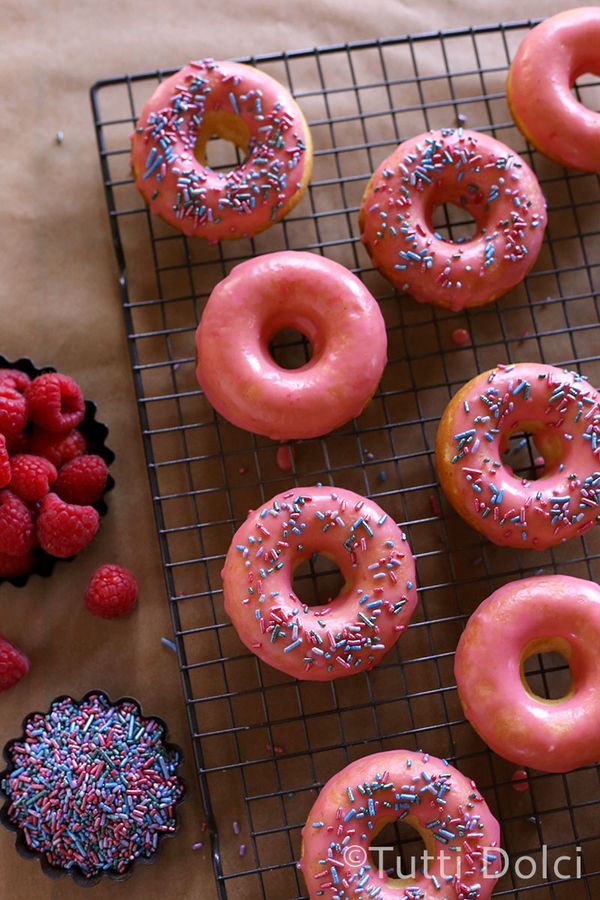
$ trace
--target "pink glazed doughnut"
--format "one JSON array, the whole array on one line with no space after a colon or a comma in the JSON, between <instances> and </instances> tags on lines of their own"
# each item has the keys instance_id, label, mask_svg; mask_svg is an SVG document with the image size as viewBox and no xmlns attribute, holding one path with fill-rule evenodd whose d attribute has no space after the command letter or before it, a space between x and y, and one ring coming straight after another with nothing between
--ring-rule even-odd
<instances>
[{"instance_id":1,"label":"pink glazed doughnut","mask_svg":"<svg viewBox=\"0 0 600 900\"><path fill-rule=\"evenodd\" d=\"M379 306L362 282L342 265L313 253L286 251L260 256L240 263L213 289L196 332L197 380L209 401L221 415L240 428L278 440L310 438L328 433L360 414L379 384L387 358L387 335ZM278 366L269 350L269 341L281 330L294 327L308 338L314 351L311 360L300 368L290 370Z\"/></svg>"},{"instance_id":2,"label":"pink glazed doughnut","mask_svg":"<svg viewBox=\"0 0 600 900\"><path fill-rule=\"evenodd\" d=\"M455 676L465 716L492 750L511 762L549 772L565 772L596 762L600 757L600 727L598 717L598 702L600 695L600 587L589 581L564 575L548 575L529 578L503 586L484 601L470 618L458 644L455 660ZM549 700L533 694L524 678L524 663L531 655L558 651L568 660L573 684L568 695L560 700Z\"/></svg>"},{"instance_id":3,"label":"pink glazed doughnut","mask_svg":"<svg viewBox=\"0 0 600 900\"><path fill-rule=\"evenodd\" d=\"M585 73L600 75L600 56L597 49L600 39L600 8L596 6L566 10L546 20L531 30L521 44L510 68L507 86L508 103L515 123L527 140L546 156L564 166L580 170L600 173L600 113L584 107L571 92L576 80Z\"/></svg>"},{"instance_id":4,"label":"pink glazed doughnut","mask_svg":"<svg viewBox=\"0 0 600 900\"><path fill-rule=\"evenodd\" d=\"M541 246L546 222L545 201L534 173L516 153L490 136L461 128L432 131L405 141L379 166L367 186L362 202L359 221L362 239L376 268L400 291L410 293L417 301L457 310L490 303L521 282L536 260ZM447 242L433 229L432 220L433 211L446 202L465 209L475 220L477 231L473 239L462 242Z\"/></svg>"},{"instance_id":5,"label":"pink glazed doughnut","mask_svg":"<svg viewBox=\"0 0 600 900\"><path fill-rule=\"evenodd\" d=\"M374 502L345 489L328 487L312 487L287 490L250 514L233 539L222 572L225 608L242 642L266 663L299 679L324 681L374 668L406 629L416 604L414 561L404 533ZM298 565L314 553L330 557L339 567L346 583L337 597L323 606L303 606L293 591L293 574Z\"/></svg>"},{"instance_id":6,"label":"pink glazed doughnut","mask_svg":"<svg viewBox=\"0 0 600 900\"><path fill-rule=\"evenodd\" d=\"M311 900L326 898L333 900L418 900L487 900L491 895L501 866L499 852L500 827L473 782L443 760L425 754L394 749L356 760L330 779L321 791L310 812L302 834L302 856L300 865ZM411 861L410 871L401 871L402 880L387 875L382 869L378 855L369 851L382 829L391 822L403 820L422 836L427 856Z\"/></svg>"},{"instance_id":7,"label":"pink glazed doughnut","mask_svg":"<svg viewBox=\"0 0 600 900\"><path fill-rule=\"evenodd\" d=\"M583 534L598 521L600 509L600 395L581 375L548 365L528 363L499 366L472 379L453 397L443 415L437 432L435 456L438 477L448 499L462 518L496 545L543 550ZM502 460L510 435L521 430L531 433L535 444L545 461L544 476L533 481L517 477Z\"/></svg>"},{"instance_id":8,"label":"pink glazed doughnut","mask_svg":"<svg viewBox=\"0 0 600 900\"><path fill-rule=\"evenodd\" d=\"M312 143L308 126L300 109L286 89L265 73L244 64L206 60L191 63L161 83L145 106L132 138L132 168L136 185L154 213L187 235L204 238L211 242L252 236L284 217L296 204L306 189L312 169ZM229 171L217 171L206 165L206 142L215 135L234 143L247 156L242 163Z\"/></svg>"}]
</instances>

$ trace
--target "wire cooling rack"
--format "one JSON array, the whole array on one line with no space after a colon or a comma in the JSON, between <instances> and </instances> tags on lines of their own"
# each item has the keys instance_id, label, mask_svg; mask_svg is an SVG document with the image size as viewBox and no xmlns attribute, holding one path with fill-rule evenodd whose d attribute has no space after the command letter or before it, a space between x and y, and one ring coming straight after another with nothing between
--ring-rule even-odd
<instances>
[{"instance_id":1,"label":"wire cooling rack","mask_svg":"<svg viewBox=\"0 0 600 900\"><path fill-rule=\"evenodd\" d=\"M498 885L496 896L539 898L592 898L600 893L600 789L596 766L563 776L529 772L528 790L517 793L511 784L514 766L489 752L463 717L453 675L453 651L468 616L495 587L538 570L599 579L600 528L547 553L520 552L488 545L455 515L439 490L432 458L436 426L449 397L469 378L499 362L542 361L576 368L600 385L600 333L596 285L600 277L600 192L596 176L566 171L530 150L510 120L505 99L506 67L532 22L364 42L246 59L290 87L311 124L316 151L312 184L292 215L256 238L213 246L184 237L148 213L129 176L129 137L143 104L170 69L112 78L93 86L92 103L165 578L201 792L208 821L219 898L285 900L307 896L296 862L300 854L300 830L321 785L353 758L394 747L419 748L448 759L473 778L503 825L503 844L514 862L525 853L535 858L537 870L511 868ZM420 605L410 629L375 671L325 684L297 682L266 666L246 651L224 613L219 571L234 531L250 509L281 490L320 481L368 494L406 526L417 562ZM377 394L359 419L325 438L294 443L292 473L278 469L274 442L241 432L215 414L198 389L194 376L194 331L211 288L238 262L253 255L286 248L320 252L356 271L379 300L388 326L390 360ZM540 258L528 279L499 302L455 316L396 295L374 270L358 238L357 214L362 192L372 171L403 137L459 122L494 135L525 156L538 174L549 204L549 226ZM530 659L530 683L541 695L562 696L570 677L564 659ZM319 557L296 582L300 596L334 597L339 577ZM272 350L287 366L302 362L308 349L300 336L285 333ZM516 471L530 471L536 462L526 436L516 436L507 459ZM444 208L437 212L437 226L454 239L469 232L463 213ZM231 147L215 139L208 147L209 163L217 168L237 162ZM598 83L588 78L578 83L579 98L598 109ZM416 835L389 830L379 839L409 852ZM450 337L457 327L467 328L473 343L459 349ZM574 879L565 883L552 870L553 858L571 855L561 868ZM548 846L550 872L542 874L541 844ZM232 819L240 821L241 837L232 836Z\"/></svg>"}]
</instances>

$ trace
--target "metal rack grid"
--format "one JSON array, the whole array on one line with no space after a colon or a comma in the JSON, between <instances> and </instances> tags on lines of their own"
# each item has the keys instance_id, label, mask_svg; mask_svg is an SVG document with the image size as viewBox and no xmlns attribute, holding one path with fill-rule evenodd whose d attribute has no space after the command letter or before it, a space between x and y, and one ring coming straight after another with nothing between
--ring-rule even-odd
<instances>
[{"instance_id":1,"label":"metal rack grid","mask_svg":"<svg viewBox=\"0 0 600 900\"><path fill-rule=\"evenodd\" d=\"M507 64L533 22L529 21L253 57L247 60L288 85L310 120L316 151L312 184L292 215L256 238L213 246L185 238L149 214L131 181L128 158L129 136L143 104L169 70L110 78L92 87L92 103L160 547L201 793L208 821L218 894L222 898L300 898L307 892L297 867L302 825L322 783L353 758L392 747L423 748L454 763L473 778L503 825L503 845L513 858L530 853L539 863L541 843L548 845L550 858L581 848L583 878L564 882L554 876L520 877L511 870L497 885L496 897L593 898L600 887L600 789L596 766L563 776L529 772L529 790L518 794L512 787L513 766L490 752L464 720L453 679L453 650L470 612L499 584L541 570L598 579L600 554L598 529L547 553L517 552L488 545L453 513L439 490L432 459L436 424L450 395L467 379L501 361L543 361L575 367L600 384L597 282L600 276L599 185L595 176L565 171L529 149L511 122L504 95ZM417 563L420 606L408 631L375 671L325 684L296 682L262 664L243 647L224 613L219 572L232 535L249 510L282 489L321 481L370 495L407 528ZM312 250L342 262L361 277L380 302L388 326L389 362L378 393L359 419L323 439L294 443L292 473L277 468L274 442L241 432L215 414L196 387L193 334L211 288L238 262L250 256L283 248ZM537 173L548 200L549 224L543 250L531 276L499 302L457 315L399 298L373 269L357 235L357 206L371 172L403 137L455 123L465 117L467 126L491 133L525 156ZM534 689L549 696L564 693L568 672L563 661L537 657L529 662ZM319 559L299 580L298 591L334 597L338 576ZM290 366L308 351L302 337L286 334L273 351ZM535 451L525 437L515 436L509 460L516 471L533 467ZM470 228L455 209L441 209L436 224L455 239ZM236 162L230 148L217 140L209 145L209 162L217 168ZM598 102L598 83L588 79L576 88L588 106ZM456 327L468 328L473 343L460 349L450 337ZM243 825L241 838L230 835L233 817ZM403 832L394 837L405 851L412 839ZM240 839L249 846L245 856L239 856Z\"/></svg>"}]
</instances>

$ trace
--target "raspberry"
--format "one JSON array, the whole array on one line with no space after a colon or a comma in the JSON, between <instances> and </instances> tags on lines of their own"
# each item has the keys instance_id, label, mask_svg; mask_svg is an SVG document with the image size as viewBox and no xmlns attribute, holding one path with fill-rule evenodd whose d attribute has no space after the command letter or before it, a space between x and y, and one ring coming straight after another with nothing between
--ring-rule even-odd
<instances>
[{"instance_id":1,"label":"raspberry","mask_svg":"<svg viewBox=\"0 0 600 900\"><path fill-rule=\"evenodd\" d=\"M0 432L7 438L14 438L22 433L27 423L27 402L24 396L15 389L5 384L0 384Z\"/></svg>"},{"instance_id":2,"label":"raspberry","mask_svg":"<svg viewBox=\"0 0 600 900\"><path fill-rule=\"evenodd\" d=\"M0 385L7 386L15 389L20 393L24 394L30 382L30 378L26 373L16 369L2 368L4 369L0 369Z\"/></svg>"},{"instance_id":3,"label":"raspberry","mask_svg":"<svg viewBox=\"0 0 600 900\"><path fill-rule=\"evenodd\" d=\"M29 437L26 431L14 437L6 439L6 445L9 456L27 452L28 438Z\"/></svg>"},{"instance_id":4,"label":"raspberry","mask_svg":"<svg viewBox=\"0 0 600 900\"><path fill-rule=\"evenodd\" d=\"M80 388L72 378L58 373L46 373L35 378L28 387L25 394L29 407L29 417L32 422L44 429L53 433L62 433L76 427L83 419L85 411L84 399Z\"/></svg>"},{"instance_id":5,"label":"raspberry","mask_svg":"<svg viewBox=\"0 0 600 900\"><path fill-rule=\"evenodd\" d=\"M27 574L32 570L34 562L33 552L31 551L21 556L14 556L3 553L0 553L0 579L12 579Z\"/></svg>"},{"instance_id":6,"label":"raspberry","mask_svg":"<svg viewBox=\"0 0 600 900\"><path fill-rule=\"evenodd\" d=\"M50 487L57 479L57 471L53 464L43 457L27 454L19 454L11 458L12 476L10 488L20 499L27 503L35 503L48 494Z\"/></svg>"},{"instance_id":7,"label":"raspberry","mask_svg":"<svg viewBox=\"0 0 600 900\"><path fill-rule=\"evenodd\" d=\"M64 500L70 503L81 504L93 504L101 498L105 488L108 474L107 465L101 457L94 455L82 455L64 465L61 469L55 487L55 492Z\"/></svg>"},{"instance_id":8,"label":"raspberry","mask_svg":"<svg viewBox=\"0 0 600 900\"><path fill-rule=\"evenodd\" d=\"M9 483L11 479L11 467L9 459L9 456L6 444L6 438L0 434L0 488L6 487Z\"/></svg>"},{"instance_id":9,"label":"raspberry","mask_svg":"<svg viewBox=\"0 0 600 900\"><path fill-rule=\"evenodd\" d=\"M40 545L48 554L61 558L67 558L76 555L88 545L94 537L98 529L99 523L99 514L92 506L85 506L73 505L66 503L54 493L49 493L43 500L37 522L37 533Z\"/></svg>"},{"instance_id":10,"label":"raspberry","mask_svg":"<svg viewBox=\"0 0 600 900\"><path fill-rule=\"evenodd\" d=\"M0 691L6 690L14 685L24 676L29 672L29 661L25 654L3 637L0 635Z\"/></svg>"},{"instance_id":11,"label":"raspberry","mask_svg":"<svg viewBox=\"0 0 600 900\"><path fill-rule=\"evenodd\" d=\"M27 451L36 455L45 457L58 469L71 460L82 454L86 453L87 448L85 439L81 432L75 429L65 434L51 434L39 429L34 429L29 437Z\"/></svg>"},{"instance_id":12,"label":"raspberry","mask_svg":"<svg viewBox=\"0 0 600 900\"><path fill-rule=\"evenodd\" d=\"M35 533L31 513L22 500L9 490L0 491L0 552L15 556L22 556L33 548Z\"/></svg>"},{"instance_id":13,"label":"raspberry","mask_svg":"<svg viewBox=\"0 0 600 900\"><path fill-rule=\"evenodd\" d=\"M85 603L88 610L93 614L103 618L114 618L126 615L131 612L136 603L137 597L137 583L134 574L125 568L112 564L106 564L99 567L92 575L85 594Z\"/></svg>"}]
</instances>

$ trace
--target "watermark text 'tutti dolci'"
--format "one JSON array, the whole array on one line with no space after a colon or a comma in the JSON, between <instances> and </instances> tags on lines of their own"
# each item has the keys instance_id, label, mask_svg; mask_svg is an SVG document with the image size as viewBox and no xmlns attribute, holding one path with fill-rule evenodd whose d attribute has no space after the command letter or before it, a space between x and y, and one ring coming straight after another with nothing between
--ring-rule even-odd
<instances>
[{"instance_id":1,"label":"watermark text 'tutti dolci'","mask_svg":"<svg viewBox=\"0 0 600 900\"><path fill-rule=\"evenodd\" d=\"M498 847L483 848L481 878L496 879L505 875L509 870L521 880L545 881L549 878L560 880L578 879L582 877L582 848L576 845L574 854L566 854L550 859L548 846L544 844L541 847L541 857L522 855L511 859L506 851ZM461 875L461 858L441 850L436 856L425 851L421 857L412 857L408 868L402 861L400 857L396 857L395 869L389 865L389 855L384 862L384 855L393 852L395 848L391 846L379 846L370 848L370 858L364 847L359 845L351 845L346 848L344 855L346 864L353 869L368 865L370 860L376 863L380 878L387 874L402 880L414 879L419 872L427 878L432 878L432 869L435 863L435 870L441 878L451 875Z\"/></svg>"}]
</instances>

